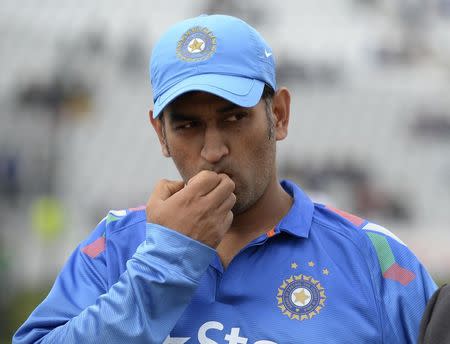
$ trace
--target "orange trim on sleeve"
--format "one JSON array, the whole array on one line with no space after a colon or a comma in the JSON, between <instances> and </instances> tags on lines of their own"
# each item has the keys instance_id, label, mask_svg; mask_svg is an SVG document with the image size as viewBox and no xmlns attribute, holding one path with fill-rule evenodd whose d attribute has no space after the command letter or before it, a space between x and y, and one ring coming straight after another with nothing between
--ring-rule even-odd
<instances>
[{"instance_id":1,"label":"orange trim on sleeve","mask_svg":"<svg viewBox=\"0 0 450 344\"><path fill-rule=\"evenodd\" d=\"M146 206L144 205L142 205L140 206L127 209L130 211L137 211L141 210L146 209Z\"/></svg>"},{"instance_id":2,"label":"orange trim on sleeve","mask_svg":"<svg viewBox=\"0 0 450 344\"><path fill-rule=\"evenodd\" d=\"M82 252L92 258L95 258L104 251L106 247L106 243L104 235L90 244L86 246L82 249Z\"/></svg>"},{"instance_id":3,"label":"orange trim on sleeve","mask_svg":"<svg viewBox=\"0 0 450 344\"><path fill-rule=\"evenodd\" d=\"M360 226L364 223L365 220L357 216L341 210L335 208L327 205L326 207L332 211L333 211L346 219L355 225L359 227Z\"/></svg>"}]
</instances>

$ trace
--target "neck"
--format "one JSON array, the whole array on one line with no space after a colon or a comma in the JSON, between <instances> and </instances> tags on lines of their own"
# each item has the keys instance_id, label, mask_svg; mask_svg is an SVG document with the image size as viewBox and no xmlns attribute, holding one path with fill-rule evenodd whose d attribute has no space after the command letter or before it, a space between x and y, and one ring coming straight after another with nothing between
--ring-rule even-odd
<instances>
[{"instance_id":1,"label":"neck","mask_svg":"<svg viewBox=\"0 0 450 344\"><path fill-rule=\"evenodd\" d=\"M236 216L235 217L229 232L236 232L242 235L254 233L259 235L266 232L274 227L286 214L289 210L292 204L292 198L282 187L279 183L275 174L265 191L259 200L243 213Z\"/></svg>"},{"instance_id":2,"label":"neck","mask_svg":"<svg viewBox=\"0 0 450 344\"><path fill-rule=\"evenodd\" d=\"M234 218L232 225L217 248L217 251L225 269L237 253L250 242L262 234L274 228L279 221L284 217L289 210L293 202L291 196L281 187L275 175L264 193L256 203L243 213Z\"/></svg>"}]
</instances>

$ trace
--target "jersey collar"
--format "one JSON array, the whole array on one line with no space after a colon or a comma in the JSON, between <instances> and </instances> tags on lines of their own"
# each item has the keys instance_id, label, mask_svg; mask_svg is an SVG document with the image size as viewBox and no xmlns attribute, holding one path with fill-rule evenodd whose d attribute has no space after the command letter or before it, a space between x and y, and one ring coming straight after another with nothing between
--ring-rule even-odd
<instances>
[{"instance_id":1,"label":"jersey collar","mask_svg":"<svg viewBox=\"0 0 450 344\"><path fill-rule=\"evenodd\" d=\"M293 203L291 208L275 228L275 232L284 232L299 237L307 238L309 234L313 215L314 207L313 203L307 195L294 183L288 180L283 180L281 183L283 189L293 197Z\"/></svg>"},{"instance_id":2,"label":"jersey collar","mask_svg":"<svg viewBox=\"0 0 450 344\"><path fill-rule=\"evenodd\" d=\"M293 197L293 204L288 212L273 230L273 234L270 236L283 232L297 237L308 238L311 225L314 208L312 201L309 198L297 185L292 182L287 180L281 181L281 185L286 192ZM224 270L222 264L218 255L216 254L215 259L209 264L222 274ZM268 233L260 236L245 247L254 245L258 243L264 243L269 238Z\"/></svg>"}]
</instances>

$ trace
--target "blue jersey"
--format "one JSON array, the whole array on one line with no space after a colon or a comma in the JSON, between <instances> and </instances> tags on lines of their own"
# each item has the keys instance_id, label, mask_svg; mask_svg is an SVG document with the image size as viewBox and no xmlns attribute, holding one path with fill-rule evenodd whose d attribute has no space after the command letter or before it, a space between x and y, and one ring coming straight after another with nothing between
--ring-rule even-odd
<instances>
[{"instance_id":1,"label":"blue jersey","mask_svg":"<svg viewBox=\"0 0 450 344\"><path fill-rule=\"evenodd\" d=\"M46 299L38 306L14 336L13 343L199 343L203 344L370 343L416 343L419 323L427 301L437 287L424 268L404 243L383 227L338 210L314 203L293 183L285 181L282 186L294 199L291 209L276 227L251 242L234 257L225 270L215 250L167 228L146 223L145 209L111 211L85 242L81 243L67 262Z\"/></svg>"}]
</instances>

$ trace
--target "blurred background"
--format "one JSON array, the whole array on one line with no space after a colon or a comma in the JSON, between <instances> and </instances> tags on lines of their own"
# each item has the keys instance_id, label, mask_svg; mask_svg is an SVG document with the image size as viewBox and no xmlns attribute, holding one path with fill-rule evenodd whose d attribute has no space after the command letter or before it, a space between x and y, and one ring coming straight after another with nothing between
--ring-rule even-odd
<instances>
[{"instance_id":1,"label":"blurred background","mask_svg":"<svg viewBox=\"0 0 450 344\"><path fill-rule=\"evenodd\" d=\"M450 0L288 0L244 1L218 0L176 1L2 0L0 11L0 279L0 342L9 342L12 334L47 293L64 262L75 247L111 209L134 207L145 203L156 181L162 178L178 178L170 159L163 158L147 117L152 97L148 73L148 60L153 44L168 27L177 21L204 13L225 13L241 17L258 29L273 48L277 62L278 84L288 86L293 96L290 132L287 139L279 144L280 175L298 181L315 201L332 205L368 218L390 229L411 247L439 284L450 280L450 33Z\"/></svg>"}]
</instances>

